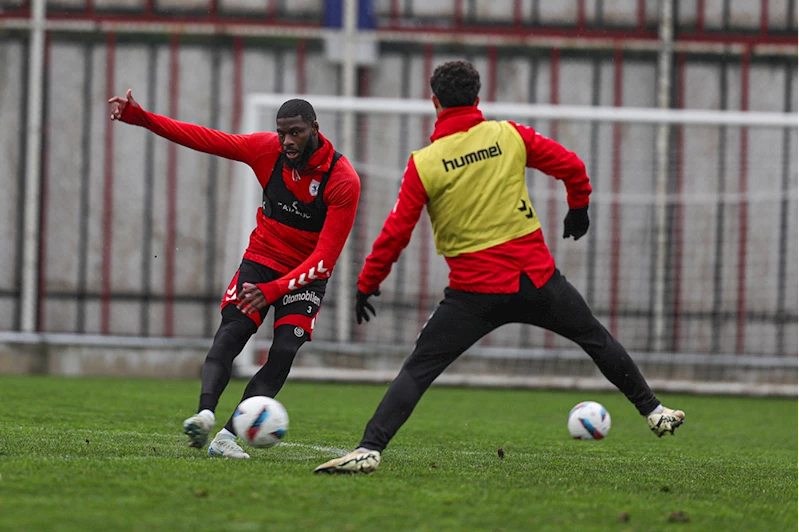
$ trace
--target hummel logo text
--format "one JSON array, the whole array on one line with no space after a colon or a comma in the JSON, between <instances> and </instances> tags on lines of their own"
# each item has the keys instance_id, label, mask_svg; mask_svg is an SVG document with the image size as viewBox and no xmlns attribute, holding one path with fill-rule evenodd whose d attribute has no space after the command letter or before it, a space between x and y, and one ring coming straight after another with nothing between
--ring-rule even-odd
<instances>
[{"instance_id":1,"label":"hummel logo text","mask_svg":"<svg viewBox=\"0 0 799 532\"><path fill-rule=\"evenodd\" d=\"M490 158L501 156L502 152L498 141L496 144L485 149L481 149L475 152L471 152L458 158L450 160L442 159L443 164L446 172L449 172L451 164L452 170L457 169L469 164Z\"/></svg>"}]
</instances>

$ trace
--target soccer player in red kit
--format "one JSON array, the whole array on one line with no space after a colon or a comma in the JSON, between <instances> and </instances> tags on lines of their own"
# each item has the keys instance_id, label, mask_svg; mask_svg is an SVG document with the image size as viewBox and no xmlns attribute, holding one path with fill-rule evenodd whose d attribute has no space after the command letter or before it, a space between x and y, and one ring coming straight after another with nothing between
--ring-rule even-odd
<instances>
[{"instance_id":1,"label":"soccer player in red kit","mask_svg":"<svg viewBox=\"0 0 799 532\"><path fill-rule=\"evenodd\" d=\"M415 346L368 423L357 450L316 467L316 472L373 472L379 465L382 452L409 416L431 383L471 345L499 326L512 322L537 325L573 340L587 352L605 376L634 404L658 436L672 431L684 421L684 413L663 407L624 348L596 319L578 291L559 273L545 241L525 184L525 167L535 168L564 182L569 206L563 237L578 240L589 228L588 208L591 189L583 162L572 152L528 127L508 121L486 121L478 108L480 83L479 74L468 61L452 61L439 66L431 76L432 100L438 114L430 145L413 153L405 171L397 202L388 217L359 276L355 310L358 323L376 312L367 298L378 293L380 285L407 244L424 206L430 215L437 251L445 257L451 272L443 299L421 331Z\"/></svg>"},{"instance_id":2,"label":"soccer player in red kit","mask_svg":"<svg viewBox=\"0 0 799 532\"><path fill-rule=\"evenodd\" d=\"M246 163L252 168L263 190L262 205L256 213L257 222L239 268L225 291L221 304L222 319L202 368L202 382L198 413L185 420L183 429L193 447L203 448L215 423L215 410L221 395L230 380L233 361L263 321L270 307L274 307L274 336L267 362L249 381L242 398L257 396L275 397L285 383L295 356L301 345L310 339L328 280L353 225L360 193L359 177L351 165L320 132L313 107L305 100L293 99L284 103L276 114L276 131L239 135L229 134L147 112L134 100L129 89L126 97L111 97L112 119L143 127L171 141L199 151ZM231 418L208 446L208 455L232 458L250 458L236 442Z\"/></svg>"}]
</instances>

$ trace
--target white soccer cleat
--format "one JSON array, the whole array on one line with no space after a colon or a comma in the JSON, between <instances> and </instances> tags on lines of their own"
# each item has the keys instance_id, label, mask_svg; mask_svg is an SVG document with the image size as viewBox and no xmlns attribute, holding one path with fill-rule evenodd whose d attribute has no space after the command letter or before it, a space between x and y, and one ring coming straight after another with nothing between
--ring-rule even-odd
<instances>
[{"instance_id":1,"label":"white soccer cleat","mask_svg":"<svg viewBox=\"0 0 799 532\"><path fill-rule=\"evenodd\" d=\"M209 435L215 423L215 419L211 416L207 414L197 414L185 420L183 424L183 431L189 438L189 447L202 448L206 443Z\"/></svg>"},{"instance_id":2,"label":"white soccer cleat","mask_svg":"<svg viewBox=\"0 0 799 532\"><path fill-rule=\"evenodd\" d=\"M317 467L313 473L372 473L377 469L380 463L381 456L379 451L371 450L358 449L342 457L331 460Z\"/></svg>"},{"instance_id":3,"label":"white soccer cleat","mask_svg":"<svg viewBox=\"0 0 799 532\"><path fill-rule=\"evenodd\" d=\"M208 455L211 457L220 457L236 459L249 459L250 455L245 452L232 436L225 434L217 434L208 447Z\"/></svg>"},{"instance_id":4,"label":"white soccer cleat","mask_svg":"<svg viewBox=\"0 0 799 532\"><path fill-rule=\"evenodd\" d=\"M675 429L684 423L685 413L680 410L674 410L664 407L661 411L651 414L646 418L651 429L658 437L662 437L666 433L674 434Z\"/></svg>"}]
</instances>

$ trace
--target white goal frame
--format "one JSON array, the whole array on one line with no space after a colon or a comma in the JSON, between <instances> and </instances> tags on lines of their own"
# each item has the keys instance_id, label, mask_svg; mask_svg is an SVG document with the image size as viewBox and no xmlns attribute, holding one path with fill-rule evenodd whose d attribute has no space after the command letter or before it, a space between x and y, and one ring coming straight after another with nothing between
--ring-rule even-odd
<instances>
[{"instance_id":1,"label":"white goal frame","mask_svg":"<svg viewBox=\"0 0 799 532\"><path fill-rule=\"evenodd\" d=\"M586 106L481 102L480 108L486 117L544 120L595 121L660 125L658 135L669 135L669 128L675 125L702 125L764 127L797 127L799 121L796 114L787 113ZM265 130L265 124L259 124L258 119L265 109L276 111L287 99L306 98L318 112L393 114L400 112L410 116L436 116L431 101L423 99L357 98L319 95L275 94L255 93L245 98L243 134ZM506 378L499 381L493 376L454 376L450 379L443 375L436 381L444 384L506 386L533 386L542 387L604 389L608 384L595 379L525 378L524 382ZM235 197L243 200L239 230L238 260L246 247L254 224L254 212L259 206L262 192L250 169L242 164L235 187ZM659 389L703 393L739 393L795 395L796 386L770 385L769 392L757 384L681 382L668 381L659 383ZM316 371L310 368L294 368L291 378L384 382L394 374L365 370L327 369ZM352 318L349 312L336 312L336 342L314 342L302 349L321 349L326 351L363 352L364 345L349 342ZM346 245L338 262L337 272L332 282L337 283L337 308L350 309L351 259L350 245ZM252 339L235 362L234 369L237 376L250 376L260 368L255 359L256 343L262 348L269 343ZM643 362L662 358L697 363L718 363L722 359L699 354L635 353L636 360ZM764 363L796 372L797 360L786 361L777 357L751 357L735 355L735 364L760 366ZM665 182L656 184L655 205L660 219L665 216L669 196ZM657 237L659 250L656 264L665 264L666 224L660 224ZM655 327L662 331L665 323L665 303L659 296L655 303ZM353 133L344 131L345 144L338 147L358 169L359 163L351 158ZM665 266L657 268L655 294L661 294L666 272ZM539 353L534 356L586 357L582 351L560 352L548 355ZM656 155L659 161L667 161L667 143L658 141ZM476 348L469 350L489 356L492 348ZM393 350L402 346L369 346L369 348ZM665 172L658 172L658 180L667 178ZM343 124L355 124L354 120L344 120Z\"/></svg>"}]
</instances>

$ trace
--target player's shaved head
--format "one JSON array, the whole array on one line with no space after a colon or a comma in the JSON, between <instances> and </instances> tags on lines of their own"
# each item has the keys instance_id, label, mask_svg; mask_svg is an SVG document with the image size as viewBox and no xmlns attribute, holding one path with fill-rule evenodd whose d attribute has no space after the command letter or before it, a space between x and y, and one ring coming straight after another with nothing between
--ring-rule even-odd
<instances>
[{"instance_id":1,"label":"player's shaved head","mask_svg":"<svg viewBox=\"0 0 799 532\"><path fill-rule=\"evenodd\" d=\"M316 116L315 111L311 104L307 101L302 99L290 99L283 104L279 109L276 116L277 119L286 118L291 118L300 116L305 123L312 125L316 120Z\"/></svg>"}]
</instances>

